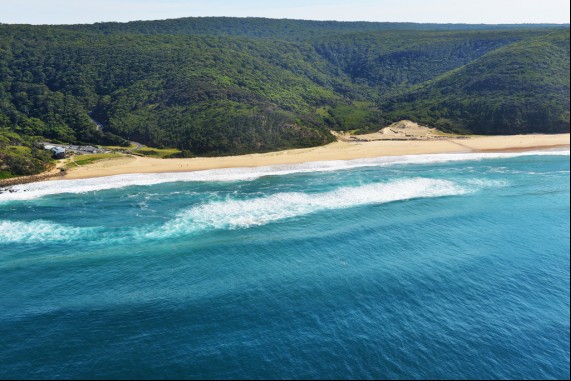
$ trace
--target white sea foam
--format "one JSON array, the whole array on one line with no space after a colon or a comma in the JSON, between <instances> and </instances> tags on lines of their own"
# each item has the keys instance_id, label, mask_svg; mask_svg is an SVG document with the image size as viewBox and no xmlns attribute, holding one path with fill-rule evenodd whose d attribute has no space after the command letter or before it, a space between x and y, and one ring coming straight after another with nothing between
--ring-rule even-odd
<instances>
[{"instance_id":1,"label":"white sea foam","mask_svg":"<svg viewBox=\"0 0 571 381\"><path fill-rule=\"evenodd\" d=\"M314 162L292 165L281 165L258 167L209 170L183 173L141 174L122 175L91 179L77 180L67 180L27 184L10 187L10 192L0 193L0 202L22 200L28 200L50 195L69 193L75 194L133 186L146 186L172 182L216 182L249 181L266 176L277 176L300 173L325 172L366 167L381 167L395 165L418 164L434 164L451 162L474 161L543 155L569 156L569 150L552 150L550 151L537 151L513 153L477 153L453 154L413 155L350 160L346 161L334 161Z\"/></svg>"},{"instance_id":2,"label":"white sea foam","mask_svg":"<svg viewBox=\"0 0 571 381\"><path fill-rule=\"evenodd\" d=\"M379 204L409 199L439 197L466 194L468 190L451 181L421 178L415 178L384 183L364 185L356 187L344 187L329 192L312 194L292 192L288 193L280 193L269 196L243 200L229 198L223 201L216 201L193 207L180 213L176 218L163 226L151 232L141 232L146 238L161 238L167 236L183 235L202 230L217 229L233 229L264 225L272 222L327 210L341 209L370 204Z\"/></svg>"},{"instance_id":3,"label":"white sea foam","mask_svg":"<svg viewBox=\"0 0 571 381\"><path fill-rule=\"evenodd\" d=\"M484 188L504 186L504 182L469 179L460 183L447 180L424 178L412 178L387 182L340 188L328 192L314 193L286 192L246 199L238 199L231 196L222 200L206 202L182 211L174 218L161 226L152 225L124 230L120 232L106 231L102 228L85 228L68 226L40 220L28 222L12 221L0 221L0 244L13 243L28 243L100 239L104 237L106 241L115 240L122 241L136 239L160 239L186 235L196 232L217 229L237 229L259 226L278 221L330 210L344 209L353 207L414 199L464 195Z\"/></svg>"},{"instance_id":4,"label":"white sea foam","mask_svg":"<svg viewBox=\"0 0 571 381\"><path fill-rule=\"evenodd\" d=\"M0 222L0 244L20 242L32 243L48 241L68 241L94 234L96 230L88 228L82 228L66 226L45 221L39 220L29 222L13 221L8 221L4 220Z\"/></svg>"}]
</instances>

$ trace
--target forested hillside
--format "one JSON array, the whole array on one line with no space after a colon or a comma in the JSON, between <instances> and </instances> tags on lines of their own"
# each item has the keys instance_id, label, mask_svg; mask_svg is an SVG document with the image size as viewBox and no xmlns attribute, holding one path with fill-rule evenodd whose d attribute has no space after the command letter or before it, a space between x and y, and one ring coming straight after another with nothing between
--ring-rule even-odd
<instances>
[{"instance_id":1,"label":"forested hillside","mask_svg":"<svg viewBox=\"0 0 571 381\"><path fill-rule=\"evenodd\" d=\"M120 145L131 139L156 147L175 147L186 156L232 154L321 145L333 140L330 129L372 131L398 119L410 119L452 131L492 134L569 131L569 27L549 25L454 25L322 22L260 19L215 18L190 18L164 21L63 26L0 25L0 159L5 173L22 173L8 162L18 150L20 166L36 172L40 158L30 144L39 137L62 141ZM104 124L104 131L98 131L89 114Z\"/></svg>"},{"instance_id":2,"label":"forested hillside","mask_svg":"<svg viewBox=\"0 0 571 381\"><path fill-rule=\"evenodd\" d=\"M484 134L514 134L536 132L552 133L569 132L570 112L569 29L565 31L553 33L508 45L489 53L477 60L409 90L404 96L397 97L386 103L384 109L392 119L409 118L446 130Z\"/></svg>"}]
</instances>

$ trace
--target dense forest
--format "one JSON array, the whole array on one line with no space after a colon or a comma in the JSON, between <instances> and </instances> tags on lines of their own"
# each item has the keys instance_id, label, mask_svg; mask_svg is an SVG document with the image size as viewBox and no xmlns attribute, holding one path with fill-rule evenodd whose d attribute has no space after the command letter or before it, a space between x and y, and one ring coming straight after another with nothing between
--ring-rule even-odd
<instances>
[{"instance_id":1,"label":"dense forest","mask_svg":"<svg viewBox=\"0 0 571 381\"><path fill-rule=\"evenodd\" d=\"M53 141L121 145L132 139L158 148L174 147L186 156L235 154L320 145L334 140L329 130L372 131L400 119L410 119L451 132L497 134L570 131L569 26L550 25L494 25L322 22L286 20L223 18L186 18L162 21L56 26L0 25L0 177L38 172L49 158L34 148L33 142L45 138ZM104 125L103 131L98 130L90 115Z\"/></svg>"}]
</instances>

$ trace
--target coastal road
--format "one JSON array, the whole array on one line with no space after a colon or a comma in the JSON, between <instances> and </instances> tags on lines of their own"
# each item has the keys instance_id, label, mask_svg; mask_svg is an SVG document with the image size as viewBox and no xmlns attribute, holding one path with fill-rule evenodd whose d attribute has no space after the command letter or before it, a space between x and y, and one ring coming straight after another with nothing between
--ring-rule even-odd
<instances>
[{"instance_id":1,"label":"coastal road","mask_svg":"<svg viewBox=\"0 0 571 381\"><path fill-rule=\"evenodd\" d=\"M88 115L91 120L96 124L98 130L102 132L103 132L103 124L98 121L91 116L92 112L89 112ZM132 145L136 145L134 149L140 149L144 147L146 147L142 144L134 141L129 141Z\"/></svg>"},{"instance_id":2,"label":"coastal road","mask_svg":"<svg viewBox=\"0 0 571 381\"><path fill-rule=\"evenodd\" d=\"M103 126L100 122L96 120L91 116L91 113L92 112L88 113L89 118L96 124L98 130L102 132L103 132Z\"/></svg>"}]
</instances>

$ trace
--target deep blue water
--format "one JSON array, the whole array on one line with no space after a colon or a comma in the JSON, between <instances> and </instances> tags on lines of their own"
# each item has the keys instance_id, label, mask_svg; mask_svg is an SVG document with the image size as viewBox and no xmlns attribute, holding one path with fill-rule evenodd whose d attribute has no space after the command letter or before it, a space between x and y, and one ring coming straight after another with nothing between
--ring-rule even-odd
<instances>
[{"instance_id":1,"label":"deep blue water","mask_svg":"<svg viewBox=\"0 0 571 381\"><path fill-rule=\"evenodd\" d=\"M299 166L261 174L255 170L214 171L196 179L140 176L80 182L31 184L0 196L0 378L435 378L570 378L570 168L568 152L560 155L468 155L458 158L427 156L404 163L372 162L368 165L330 164L325 167Z\"/></svg>"}]
</instances>

